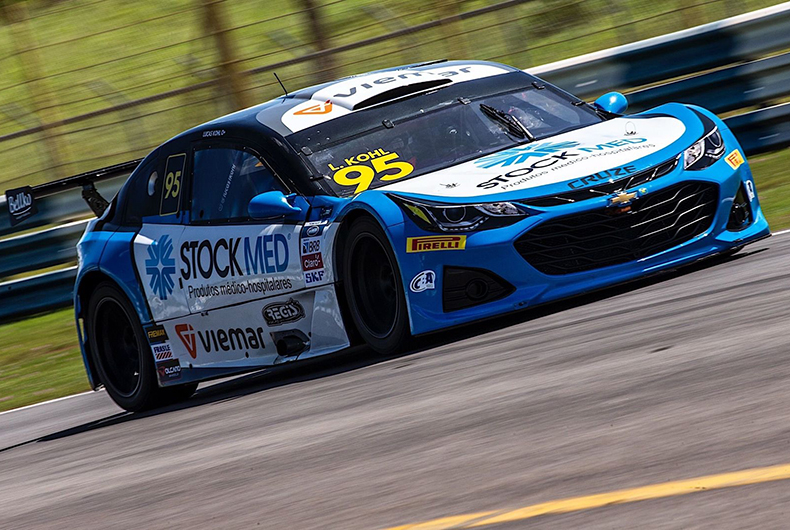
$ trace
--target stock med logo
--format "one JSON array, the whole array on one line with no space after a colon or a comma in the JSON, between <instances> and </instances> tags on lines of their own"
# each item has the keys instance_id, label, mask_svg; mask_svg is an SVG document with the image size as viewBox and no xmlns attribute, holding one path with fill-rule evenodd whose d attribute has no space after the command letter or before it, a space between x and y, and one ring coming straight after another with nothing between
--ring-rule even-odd
<instances>
[{"instance_id":1,"label":"stock med logo","mask_svg":"<svg viewBox=\"0 0 790 530\"><path fill-rule=\"evenodd\" d=\"M578 146L580 142L572 141L566 141L562 142L552 142L529 144L509 149L483 157L475 161L475 165L486 169L499 166L506 167L516 164L522 164L531 157L536 157L541 158Z\"/></svg>"},{"instance_id":2,"label":"stock med logo","mask_svg":"<svg viewBox=\"0 0 790 530\"><path fill-rule=\"evenodd\" d=\"M162 300L166 300L168 295L172 294L174 286L173 276L176 272L175 265L175 259L172 255L173 251L173 243L171 237L167 235L162 235L159 240L152 241L148 248L148 257L145 261L145 270L150 279L149 285L154 293Z\"/></svg>"}]
</instances>

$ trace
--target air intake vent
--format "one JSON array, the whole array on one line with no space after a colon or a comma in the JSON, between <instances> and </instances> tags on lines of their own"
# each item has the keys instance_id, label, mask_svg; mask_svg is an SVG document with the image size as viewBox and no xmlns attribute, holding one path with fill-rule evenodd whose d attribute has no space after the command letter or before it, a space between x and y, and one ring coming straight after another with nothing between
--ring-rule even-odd
<instances>
[{"instance_id":1,"label":"air intake vent","mask_svg":"<svg viewBox=\"0 0 790 530\"><path fill-rule=\"evenodd\" d=\"M482 269L450 267L445 267L443 279L443 310L448 313L501 299L512 293L515 289L512 285L492 272Z\"/></svg>"},{"instance_id":2,"label":"air intake vent","mask_svg":"<svg viewBox=\"0 0 790 530\"><path fill-rule=\"evenodd\" d=\"M373 96L354 105L353 110L358 110L417 94L451 84L453 82L448 78L428 80L397 87Z\"/></svg>"}]
</instances>

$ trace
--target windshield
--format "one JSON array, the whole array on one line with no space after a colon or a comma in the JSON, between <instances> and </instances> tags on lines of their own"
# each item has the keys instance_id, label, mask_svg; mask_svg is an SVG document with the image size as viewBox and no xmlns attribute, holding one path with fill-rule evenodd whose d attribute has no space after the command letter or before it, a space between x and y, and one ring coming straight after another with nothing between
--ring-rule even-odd
<instances>
[{"instance_id":1,"label":"windshield","mask_svg":"<svg viewBox=\"0 0 790 530\"><path fill-rule=\"evenodd\" d=\"M531 87L471 100L460 98L431 111L388 122L377 128L327 145L307 145L313 152L308 158L317 173L324 176L338 195L348 196L404 179L411 178L441 169L519 144L551 136L573 129L600 122L601 118L586 106L574 106L567 97L548 89L538 89ZM495 118L485 112L486 106L510 115L528 131L528 135L522 134L505 120Z\"/></svg>"}]
</instances>

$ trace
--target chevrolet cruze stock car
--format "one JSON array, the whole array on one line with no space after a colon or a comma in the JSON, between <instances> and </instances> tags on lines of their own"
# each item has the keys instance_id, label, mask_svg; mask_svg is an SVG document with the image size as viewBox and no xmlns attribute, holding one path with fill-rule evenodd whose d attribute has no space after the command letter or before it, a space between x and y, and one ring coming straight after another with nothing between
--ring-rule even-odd
<instances>
[{"instance_id":1,"label":"chevrolet cruze stock car","mask_svg":"<svg viewBox=\"0 0 790 530\"><path fill-rule=\"evenodd\" d=\"M521 309L665 270L716 254L733 252L770 234L740 144L719 118L702 108L672 102L639 114L625 115L625 97L610 92L591 105L523 71L493 62L453 61L413 65L354 76L299 91L190 129L157 147L137 167L101 217L91 222L80 242L75 306L84 360L93 388L103 385L121 407L133 411L173 402L191 395L199 381L335 352L361 340L383 355L398 352L414 336Z\"/></svg>"}]
</instances>

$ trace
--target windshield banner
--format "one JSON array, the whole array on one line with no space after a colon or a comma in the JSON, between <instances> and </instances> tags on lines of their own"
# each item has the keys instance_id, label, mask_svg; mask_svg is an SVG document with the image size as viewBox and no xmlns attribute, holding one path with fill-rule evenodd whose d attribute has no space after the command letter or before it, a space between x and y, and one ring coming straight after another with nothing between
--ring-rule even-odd
<instances>
[{"instance_id":1,"label":"windshield banner","mask_svg":"<svg viewBox=\"0 0 790 530\"><path fill-rule=\"evenodd\" d=\"M600 177L605 180L620 178L647 168L640 160L669 146L683 135L685 127L680 120L670 117L657 117L646 119L619 118L543 140L506 149L456 166L384 186L382 190L459 197L487 195L560 183L566 183L569 190L584 188L600 180L596 175L606 173Z\"/></svg>"}]
</instances>

